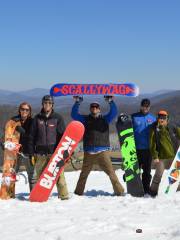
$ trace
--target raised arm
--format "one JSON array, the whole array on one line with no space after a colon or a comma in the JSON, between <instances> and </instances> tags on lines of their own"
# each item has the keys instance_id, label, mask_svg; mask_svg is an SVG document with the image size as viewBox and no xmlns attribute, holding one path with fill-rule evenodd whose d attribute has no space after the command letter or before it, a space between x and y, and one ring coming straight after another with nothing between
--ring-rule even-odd
<instances>
[{"instance_id":1,"label":"raised arm","mask_svg":"<svg viewBox=\"0 0 180 240\"><path fill-rule=\"evenodd\" d=\"M109 112L105 115L104 116L104 117L108 123L111 123L113 119L117 116L117 111L118 113L117 108L117 107L114 101L111 101L109 102L110 108Z\"/></svg>"},{"instance_id":2,"label":"raised arm","mask_svg":"<svg viewBox=\"0 0 180 240\"><path fill-rule=\"evenodd\" d=\"M79 121L84 124L85 123L85 119L84 115L79 114L79 109L80 103L79 102L75 102L75 103L72 108L71 115L72 119Z\"/></svg>"}]
</instances>

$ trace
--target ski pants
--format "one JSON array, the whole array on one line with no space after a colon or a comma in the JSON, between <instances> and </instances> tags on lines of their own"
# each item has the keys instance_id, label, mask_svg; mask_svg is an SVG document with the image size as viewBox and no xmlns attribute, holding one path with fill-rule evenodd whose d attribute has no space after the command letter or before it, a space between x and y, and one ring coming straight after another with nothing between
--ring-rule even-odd
<instances>
[{"instance_id":1,"label":"ski pants","mask_svg":"<svg viewBox=\"0 0 180 240\"><path fill-rule=\"evenodd\" d=\"M149 149L137 149L137 156L139 164L140 169L143 169L142 178L142 182L145 194L148 193L149 193L150 184L151 180L151 167L152 159L151 154Z\"/></svg>"},{"instance_id":2,"label":"ski pants","mask_svg":"<svg viewBox=\"0 0 180 240\"><path fill-rule=\"evenodd\" d=\"M17 174L19 171L20 166L23 165L24 165L27 172L28 177L29 187L30 191L31 191L34 185L35 181L33 178L34 167L31 161L31 159L28 155L27 158L24 157L20 155L17 158L17 163L16 161L15 170Z\"/></svg>"},{"instance_id":3,"label":"ski pants","mask_svg":"<svg viewBox=\"0 0 180 240\"><path fill-rule=\"evenodd\" d=\"M117 176L114 171L110 157L108 151L104 151L96 154L90 154L86 152L84 153L84 157L82 169L75 191L75 194L79 195L83 195L83 194L88 176L91 171L94 164L98 164L103 171L108 175L112 184L114 191L115 194L119 196L123 194L124 190L123 186L120 183Z\"/></svg>"},{"instance_id":4,"label":"ski pants","mask_svg":"<svg viewBox=\"0 0 180 240\"><path fill-rule=\"evenodd\" d=\"M164 160L160 159L158 163L153 163L152 165L155 169L155 173L152 181L151 186L150 188L152 192L157 194L158 192L159 186L163 173L165 169L169 169L171 166L173 160L171 159L162 159ZM179 184L177 191L180 191L180 186Z\"/></svg>"},{"instance_id":5,"label":"ski pants","mask_svg":"<svg viewBox=\"0 0 180 240\"><path fill-rule=\"evenodd\" d=\"M37 154L36 156L35 154L35 163L34 168L33 179L35 179L35 183L37 182L41 175L43 171L47 165L50 159L51 155L52 154L44 155ZM66 182L64 174L64 171L62 171L60 177L58 179L56 184L58 193L58 197L62 199L60 200L68 199L68 191Z\"/></svg>"}]
</instances>

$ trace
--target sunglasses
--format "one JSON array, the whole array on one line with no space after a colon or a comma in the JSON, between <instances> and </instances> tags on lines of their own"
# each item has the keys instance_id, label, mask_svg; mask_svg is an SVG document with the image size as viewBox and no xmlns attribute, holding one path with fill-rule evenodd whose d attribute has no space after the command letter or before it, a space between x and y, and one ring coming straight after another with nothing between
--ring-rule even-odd
<instances>
[{"instance_id":1,"label":"sunglasses","mask_svg":"<svg viewBox=\"0 0 180 240\"><path fill-rule=\"evenodd\" d=\"M25 108L21 108L20 111L29 112L30 110L31 109Z\"/></svg>"},{"instance_id":2,"label":"sunglasses","mask_svg":"<svg viewBox=\"0 0 180 240\"><path fill-rule=\"evenodd\" d=\"M97 105L92 105L91 108L99 108L99 106Z\"/></svg>"},{"instance_id":3,"label":"sunglasses","mask_svg":"<svg viewBox=\"0 0 180 240\"><path fill-rule=\"evenodd\" d=\"M169 119L168 118L167 116L163 115L162 116L158 116L158 119L165 120Z\"/></svg>"},{"instance_id":4,"label":"sunglasses","mask_svg":"<svg viewBox=\"0 0 180 240\"><path fill-rule=\"evenodd\" d=\"M145 108L149 108L151 106L149 105L141 105L141 107Z\"/></svg>"},{"instance_id":5,"label":"sunglasses","mask_svg":"<svg viewBox=\"0 0 180 240\"><path fill-rule=\"evenodd\" d=\"M47 102L43 102L43 104L48 105L46 104L52 105L53 103L49 101L45 101Z\"/></svg>"}]
</instances>

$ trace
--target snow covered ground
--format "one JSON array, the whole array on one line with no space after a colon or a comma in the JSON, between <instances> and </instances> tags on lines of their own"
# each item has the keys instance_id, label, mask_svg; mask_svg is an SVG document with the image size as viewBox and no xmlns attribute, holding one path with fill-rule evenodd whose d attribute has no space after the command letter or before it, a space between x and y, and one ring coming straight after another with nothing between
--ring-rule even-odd
<instances>
[{"instance_id":1,"label":"snow covered ground","mask_svg":"<svg viewBox=\"0 0 180 240\"><path fill-rule=\"evenodd\" d=\"M113 240L180 240L180 193L176 193L173 197L164 196L153 199L149 197L139 198L135 198L128 195L121 197L116 197L112 195L113 190L109 180L105 173L96 171L91 173L88 179L84 196L77 196L73 194L74 189L80 172L66 172L65 174L70 192L72 196L70 200L62 201L57 198L56 189L54 189L53 193L48 202L42 203L30 203L28 200L28 185L25 185L23 177L17 184L17 199L9 200L8 201L0 200L0 239L7 240L69 240L90 240L92 239ZM118 169L117 173L119 178L122 182L122 171ZM138 228L142 229L142 233L135 233Z\"/></svg>"}]
</instances>

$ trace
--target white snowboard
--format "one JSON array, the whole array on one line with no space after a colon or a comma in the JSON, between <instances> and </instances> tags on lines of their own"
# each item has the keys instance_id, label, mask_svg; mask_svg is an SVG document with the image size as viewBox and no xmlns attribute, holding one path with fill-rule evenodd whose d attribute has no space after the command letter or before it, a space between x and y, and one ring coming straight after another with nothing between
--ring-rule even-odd
<instances>
[{"instance_id":1,"label":"white snowboard","mask_svg":"<svg viewBox=\"0 0 180 240\"><path fill-rule=\"evenodd\" d=\"M158 195L164 195L162 194L172 195L176 193L178 186L180 182L180 147L179 147L175 157L172 163L170 168L163 174L159 188Z\"/></svg>"}]
</instances>

